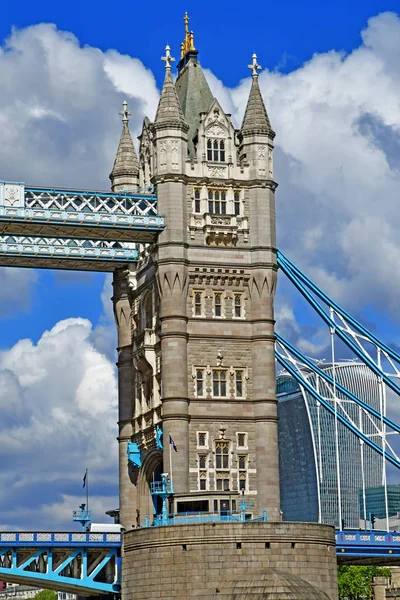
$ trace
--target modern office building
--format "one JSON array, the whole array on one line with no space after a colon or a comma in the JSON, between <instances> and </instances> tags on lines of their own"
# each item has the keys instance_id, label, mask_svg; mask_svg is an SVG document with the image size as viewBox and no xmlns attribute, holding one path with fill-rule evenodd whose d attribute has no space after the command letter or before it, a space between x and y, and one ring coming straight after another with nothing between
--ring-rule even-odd
<instances>
[{"instance_id":1,"label":"modern office building","mask_svg":"<svg viewBox=\"0 0 400 600\"><path fill-rule=\"evenodd\" d=\"M369 514L374 515L376 519L386 519L385 493L384 486L379 486L365 489L366 507L367 518ZM400 511L400 484L387 485L388 516L391 517L396 516ZM359 513L360 519L364 519L364 506L362 488L359 491Z\"/></svg>"},{"instance_id":2,"label":"modern office building","mask_svg":"<svg viewBox=\"0 0 400 600\"><path fill-rule=\"evenodd\" d=\"M305 521L320 522L339 526L338 485L335 434L335 417L322 406L317 406L316 402L307 392L303 392L295 379L285 372L278 374L277 380L281 505L284 521ZM359 527L359 490L363 488L362 473L364 469L364 488L376 487L382 484L382 457L371 448L364 444L342 424L338 421L338 443L342 517L345 527ZM336 363L335 375L338 382L374 408L379 409L379 391L377 378L365 365L349 361ZM348 415L357 425L361 424L366 435L376 433L373 422L353 403L344 403ZM332 377L332 364L319 363L319 367ZM320 393L325 397L331 396L320 379ZM311 384L315 384L315 375L311 372L306 375ZM377 443L378 438L374 436L373 440ZM338 393L339 398L345 398Z\"/></svg>"}]
</instances>

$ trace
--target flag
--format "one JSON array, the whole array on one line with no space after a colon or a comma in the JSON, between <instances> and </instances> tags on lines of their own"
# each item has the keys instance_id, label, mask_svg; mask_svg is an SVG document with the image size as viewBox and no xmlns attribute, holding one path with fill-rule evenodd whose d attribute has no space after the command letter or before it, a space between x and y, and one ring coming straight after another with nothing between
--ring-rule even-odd
<instances>
[{"instance_id":1,"label":"flag","mask_svg":"<svg viewBox=\"0 0 400 600\"><path fill-rule=\"evenodd\" d=\"M169 434L169 442L171 446L172 444L172 446L176 453L178 451L177 447L171 436L171 434Z\"/></svg>"},{"instance_id":2,"label":"flag","mask_svg":"<svg viewBox=\"0 0 400 600\"><path fill-rule=\"evenodd\" d=\"M86 468L86 470L83 478L83 488L85 488L86 484L87 476L88 472Z\"/></svg>"}]
</instances>

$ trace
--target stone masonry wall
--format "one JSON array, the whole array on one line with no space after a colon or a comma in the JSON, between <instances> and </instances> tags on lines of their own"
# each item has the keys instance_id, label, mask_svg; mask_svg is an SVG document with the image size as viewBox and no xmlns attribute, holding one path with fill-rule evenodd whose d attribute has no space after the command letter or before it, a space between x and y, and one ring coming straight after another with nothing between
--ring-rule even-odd
<instances>
[{"instance_id":1,"label":"stone masonry wall","mask_svg":"<svg viewBox=\"0 0 400 600\"><path fill-rule=\"evenodd\" d=\"M201 600L213 600L229 588L231 583L245 579L271 567L292 575L296 575L324 592L333 600L337 600L337 567L333 527L315 524L246 522L242 523L214 523L195 525L183 525L133 530L124 534L124 552L122 570L122 600L178 599L183 600L194 598Z\"/></svg>"}]
</instances>

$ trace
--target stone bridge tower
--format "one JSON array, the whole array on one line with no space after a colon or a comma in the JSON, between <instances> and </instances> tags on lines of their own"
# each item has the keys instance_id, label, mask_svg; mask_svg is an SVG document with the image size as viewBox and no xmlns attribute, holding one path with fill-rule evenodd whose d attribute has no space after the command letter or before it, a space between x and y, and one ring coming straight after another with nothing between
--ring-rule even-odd
<instances>
[{"instance_id":1,"label":"stone bridge tower","mask_svg":"<svg viewBox=\"0 0 400 600\"><path fill-rule=\"evenodd\" d=\"M153 246L143 247L136 269L115 272L113 297L118 333L120 488L120 519L125 528L122 568L122 600L236 598L248 591L254 599L267 597L271 591L284 590L283 598L320 600L337 599L336 561L333 528L314 524L282 523L280 511L275 382L273 301L277 279L273 165L273 131L259 90L257 57L253 54L251 87L241 129L235 130L230 117L212 94L201 67L186 16L186 30L175 83L171 73L173 60L168 45L164 56L165 78L154 122L144 119L138 156L129 133L127 107L122 111L123 131L111 177L113 189L154 189L157 195L157 212L165 218L166 227ZM160 498L151 494L151 487L166 471L175 486L168 510L178 517L155 522L164 526L147 527L161 511ZM227 511L238 511L244 493L248 516L268 515L268 520L226 518ZM213 513L213 522L187 522L178 516L188 512Z\"/></svg>"},{"instance_id":2,"label":"stone bridge tower","mask_svg":"<svg viewBox=\"0 0 400 600\"><path fill-rule=\"evenodd\" d=\"M251 58L252 83L242 126L237 131L206 82L186 19L186 32L175 84L171 74L173 59L167 46L165 57L165 79L154 123L144 119L138 158L129 132L126 105L123 112L123 131L111 177L113 190L155 187L159 213L165 217L166 227L153 247L144 248L135 272L118 271L114 278L114 305L119 335L120 473L120 521L128 528L159 510L150 494L150 482L160 479L161 472L171 473L175 491L172 512L237 510L243 490L254 514L267 510L269 520L280 520L274 352L274 324L273 301L277 278L274 193L277 186L273 178L273 132L259 88L257 56ZM178 451L170 452L170 439Z\"/></svg>"}]
</instances>

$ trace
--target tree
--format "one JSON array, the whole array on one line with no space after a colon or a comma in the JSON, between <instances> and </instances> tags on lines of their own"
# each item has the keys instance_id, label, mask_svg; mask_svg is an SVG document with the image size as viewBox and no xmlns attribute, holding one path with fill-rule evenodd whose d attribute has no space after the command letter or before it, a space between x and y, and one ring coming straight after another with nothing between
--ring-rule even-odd
<instances>
[{"instance_id":1,"label":"tree","mask_svg":"<svg viewBox=\"0 0 400 600\"><path fill-rule=\"evenodd\" d=\"M34 600L57 600L57 593L53 590L52 590L45 589L40 591L34 596Z\"/></svg>"},{"instance_id":2,"label":"tree","mask_svg":"<svg viewBox=\"0 0 400 600\"><path fill-rule=\"evenodd\" d=\"M390 577L391 573L390 569L384 567L366 566L340 566L338 569L338 578L339 600L370 600L372 597L372 581L374 577L382 576L383 577Z\"/></svg>"}]
</instances>

